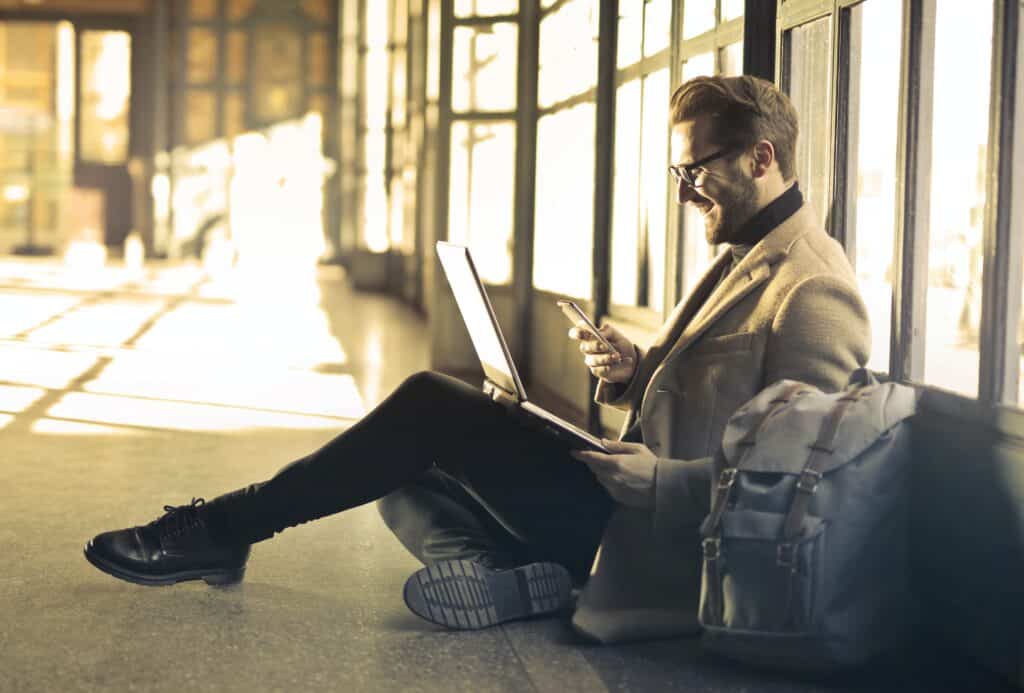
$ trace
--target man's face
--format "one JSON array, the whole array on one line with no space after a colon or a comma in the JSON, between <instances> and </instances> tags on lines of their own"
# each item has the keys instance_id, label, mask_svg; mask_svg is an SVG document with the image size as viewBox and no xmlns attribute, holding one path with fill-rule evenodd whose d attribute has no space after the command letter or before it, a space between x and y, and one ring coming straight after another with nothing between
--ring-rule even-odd
<instances>
[{"instance_id":1,"label":"man's face","mask_svg":"<svg viewBox=\"0 0 1024 693\"><path fill-rule=\"evenodd\" d=\"M707 242L712 245L731 241L739 230L757 211L757 189L751 175L743 169L742 162L745 157L734 151L713 160L693 171L696 187L691 187L684 179L677 183L677 202L681 205L692 204L703 217ZM680 122L672 127L672 162L680 166L694 163L723 150L711 139L711 117L700 116L694 120Z\"/></svg>"}]
</instances>

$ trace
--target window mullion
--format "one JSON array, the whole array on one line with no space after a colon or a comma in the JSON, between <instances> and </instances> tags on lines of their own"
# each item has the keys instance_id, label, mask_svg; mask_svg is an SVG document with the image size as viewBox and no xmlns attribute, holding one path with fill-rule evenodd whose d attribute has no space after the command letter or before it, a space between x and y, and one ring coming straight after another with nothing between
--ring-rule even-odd
<instances>
[{"instance_id":1,"label":"window mullion","mask_svg":"<svg viewBox=\"0 0 1024 693\"><path fill-rule=\"evenodd\" d=\"M985 214L983 242L982 308L979 377L979 399L997 404L1017 402L1020 355L1017 332L1020 316L1022 248L1021 202L1022 187L1021 180L1014 180L1013 162L1024 153L1019 138L1014 137L1014 117L1021 104L1021 96L1016 84L1020 57L1019 4L997 2L994 15L993 49Z\"/></svg>"}]
</instances>

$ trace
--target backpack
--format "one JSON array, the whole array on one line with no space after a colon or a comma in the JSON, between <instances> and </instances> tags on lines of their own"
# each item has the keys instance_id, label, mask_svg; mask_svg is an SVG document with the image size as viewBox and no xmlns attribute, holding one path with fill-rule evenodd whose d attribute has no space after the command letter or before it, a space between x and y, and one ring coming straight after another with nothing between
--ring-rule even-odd
<instances>
[{"instance_id":1,"label":"backpack","mask_svg":"<svg viewBox=\"0 0 1024 693\"><path fill-rule=\"evenodd\" d=\"M713 652L750 663L796 671L824 671L859 664L881 651L898 646L905 639L911 618L907 554L908 490L910 469L909 419L916 410L916 393L912 388L895 383L879 384L868 370L858 369L841 392L826 395L813 386L789 380L775 382L740 408L729 420L713 464L711 511L701 526L703 558L699 616L704 646Z\"/></svg>"}]
</instances>

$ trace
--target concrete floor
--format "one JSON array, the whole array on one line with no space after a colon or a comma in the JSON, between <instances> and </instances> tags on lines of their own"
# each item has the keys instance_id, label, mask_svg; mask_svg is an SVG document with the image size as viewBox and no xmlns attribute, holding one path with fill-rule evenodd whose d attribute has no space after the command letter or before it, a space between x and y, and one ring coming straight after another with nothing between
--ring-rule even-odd
<instances>
[{"instance_id":1,"label":"concrete floor","mask_svg":"<svg viewBox=\"0 0 1024 693\"><path fill-rule=\"evenodd\" d=\"M422 319L389 298L353 294L338 273L322 269L317 281L257 271L249 284L235 277L212 281L194 266L153 266L138 274L114 267L96 273L70 272L54 262L0 260L0 447L5 490L0 496L0 545L6 558L0 571L0 691L329 691L877 691L998 690L998 684L984 675L955 673L927 658L829 683L800 682L740 669L703 655L693 639L608 648L579 643L562 618L519 623L475 633L441 631L407 612L400 597L403 581L419 565L389 534L371 506L302 526L254 547L244 583L227 589L199 583L148 589L115 580L92 568L80 555L85 541L100 531L146 522L161 514L163 504L187 504L193 496L210 497L265 477L334 436L411 373L428 366Z\"/></svg>"}]
</instances>

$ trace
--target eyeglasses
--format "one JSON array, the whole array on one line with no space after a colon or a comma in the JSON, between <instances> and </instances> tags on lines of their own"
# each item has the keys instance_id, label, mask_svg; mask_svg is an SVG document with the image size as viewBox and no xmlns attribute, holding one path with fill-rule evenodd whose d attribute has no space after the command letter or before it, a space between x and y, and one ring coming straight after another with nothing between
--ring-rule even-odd
<instances>
[{"instance_id":1,"label":"eyeglasses","mask_svg":"<svg viewBox=\"0 0 1024 693\"><path fill-rule=\"evenodd\" d=\"M671 165L667 168L673 177L677 185L683 180L691 188L701 187L696 182L698 174L696 171L711 162L725 156L733 151L733 148L725 148L707 156L697 161L690 164Z\"/></svg>"}]
</instances>

